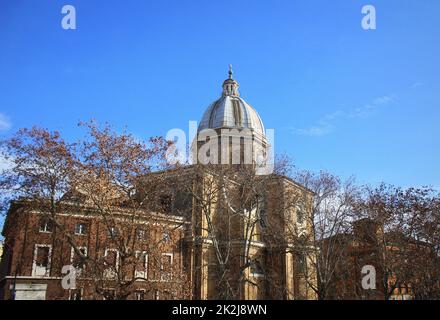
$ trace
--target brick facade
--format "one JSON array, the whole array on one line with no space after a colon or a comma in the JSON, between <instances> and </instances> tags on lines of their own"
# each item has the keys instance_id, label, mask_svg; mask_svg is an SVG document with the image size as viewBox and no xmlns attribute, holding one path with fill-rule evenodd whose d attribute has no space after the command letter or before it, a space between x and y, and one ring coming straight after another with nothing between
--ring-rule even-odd
<instances>
[{"instance_id":1,"label":"brick facade","mask_svg":"<svg viewBox=\"0 0 440 320\"><path fill-rule=\"evenodd\" d=\"M4 227L5 247L0 270L0 299L12 299L14 294L16 299L98 299L111 298L113 281L107 279L102 284L109 289L105 294L96 292L96 279L87 266L77 278L76 288L67 290L62 287L63 274L62 267L74 263L75 253L67 237L56 228L46 223L47 215L37 210L30 203L19 201L11 204ZM151 212L147 210L136 220L136 230L142 230L144 225L149 234L146 239L137 241L132 250L147 252L152 241L169 238L161 242L159 257L146 259L145 280L135 281L127 299L210 299L218 296L216 262L212 245L204 228L206 221L202 214L189 204L185 214L173 214L172 207L179 205L174 204L166 209L172 210L168 214ZM252 264L245 273L256 285L243 284L237 279L231 279L233 284L237 284L240 299L315 299L315 295L308 285L298 265L298 258L294 251L288 249L288 242L293 240L284 240L282 246L273 246L273 233L284 234L288 220L281 219L279 213L292 216L296 220L297 211L283 211L283 203L266 198L268 219L277 227L265 232L260 230L250 244L250 256L260 263L260 267ZM93 208L73 205L61 213L57 214L57 220L71 235L77 246L85 250L88 257L109 257L118 250L109 244L109 231L107 226L99 215L95 214ZM232 231L237 240L233 244L233 251L230 268L237 271L230 274L238 274L238 268L244 263L241 257L246 247L240 236L243 231L243 222L237 217ZM268 190L277 193L294 194L302 188L285 178L281 177L268 186ZM172 271L187 282L177 285L159 274L165 263L172 264ZM219 228L223 217L213 213ZM125 227L122 212L120 229ZM307 191L307 196L310 202L312 194ZM314 265L309 261L305 261L310 268ZM170 199L178 199L174 194ZM312 230L306 226L308 234ZM127 237L125 230L122 236ZM309 207L305 213L311 212Z\"/></svg>"}]
</instances>

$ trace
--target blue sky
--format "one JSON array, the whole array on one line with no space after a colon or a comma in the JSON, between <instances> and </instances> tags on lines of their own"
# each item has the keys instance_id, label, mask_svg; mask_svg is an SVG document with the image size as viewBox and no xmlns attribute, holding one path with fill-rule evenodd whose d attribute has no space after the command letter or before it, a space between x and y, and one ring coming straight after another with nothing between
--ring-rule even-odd
<instances>
[{"instance_id":1,"label":"blue sky","mask_svg":"<svg viewBox=\"0 0 440 320\"><path fill-rule=\"evenodd\" d=\"M120 129L125 127L136 136L164 135L171 128L187 129L189 120L199 121L205 108L220 95L222 82L227 76L228 63L234 64L234 77L239 81L241 96L258 110L267 128L275 129L275 151L290 154L300 168L315 170L325 169L344 177L354 174L362 184L384 181L402 186L425 185L440 187L440 150L439 146L440 126L440 64L440 2L436 0L417 1L399 0L369 1L344 0L258 1L161 1L33 0L23 1L2 0L0 6L0 138L6 138L19 128L36 125L59 130L69 139L76 139L80 133L76 125L79 120L95 119L108 122ZM66 4L75 5L77 16L77 30L61 29L61 7ZM377 29L366 31L361 28L362 5L373 4L377 11Z\"/></svg>"}]
</instances>

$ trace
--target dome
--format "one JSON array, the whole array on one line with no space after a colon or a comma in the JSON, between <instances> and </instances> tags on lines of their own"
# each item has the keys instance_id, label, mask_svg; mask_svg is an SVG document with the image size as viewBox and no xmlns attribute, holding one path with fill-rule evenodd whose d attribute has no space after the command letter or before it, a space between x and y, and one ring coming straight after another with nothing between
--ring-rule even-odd
<instances>
[{"instance_id":1,"label":"dome","mask_svg":"<svg viewBox=\"0 0 440 320\"><path fill-rule=\"evenodd\" d=\"M204 114L198 128L198 132L207 129L231 128L244 129L249 129L256 135L262 138L265 137L265 132L263 123L256 110L241 98L238 91L238 82L232 78L232 69L230 65L229 78L223 82L223 90L221 98L212 103L207 109Z\"/></svg>"}]
</instances>

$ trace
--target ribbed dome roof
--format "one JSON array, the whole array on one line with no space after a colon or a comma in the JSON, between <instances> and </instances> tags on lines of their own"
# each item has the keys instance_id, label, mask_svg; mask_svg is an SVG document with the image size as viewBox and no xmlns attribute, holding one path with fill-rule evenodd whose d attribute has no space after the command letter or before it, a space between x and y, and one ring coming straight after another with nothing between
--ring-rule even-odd
<instances>
[{"instance_id":1,"label":"ribbed dome roof","mask_svg":"<svg viewBox=\"0 0 440 320\"><path fill-rule=\"evenodd\" d=\"M241 129L246 128L251 130L258 135L265 136L265 132L263 123L260 117L254 108L247 103L239 96L238 89L239 86L237 81L232 78L232 69L230 66L229 74L229 78L224 81L222 97L214 102L208 107L203 116L198 129L199 132L205 129L234 128Z\"/></svg>"}]
</instances>

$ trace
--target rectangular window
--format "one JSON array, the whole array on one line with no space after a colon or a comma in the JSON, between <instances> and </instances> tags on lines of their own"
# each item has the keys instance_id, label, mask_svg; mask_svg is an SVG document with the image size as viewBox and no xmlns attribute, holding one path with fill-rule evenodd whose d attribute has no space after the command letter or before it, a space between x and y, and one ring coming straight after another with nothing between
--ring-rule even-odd
<instances>
[{"instance_id":1,"label":"rectangular window","mask_svg":"<svg viewBox=\"0 0 440 320\"><path fill-rule=\"evenodd\" d=\"M160 211L163 213L172 213L172 196L170 195L161 195L159 199Z\"/></svg>"},{"instance_id":2,"label":"rectangular window","mask_svg":"<svg viewBox=\"0 0 440 320\"><path fill-rule=\"evenodd\" d=\"M256 259L254 260L252 260L250 266L250 272L253 277L264 277L265 275L264 270L260 261L261 260Z\"/></svg>"},{"instance_id":3,"label":"rectangular window","mask_svg":"<svg viewBox=\"0 0 440 320\"><path fill-rule=\"evenodd\" d=\"M162 240L166 243L168 243L171 239L169 232L164 232L162 235Z\"/></svg>"},{"instance_id":4,"label":"rectangular window","mask_svg":"<svg viewBox=\"0 0 440 320\"><path fill-rule=\"evenodd\" d=\"M39 267L48 267L49 263L49 247L37 247L36 264Z\"/></svg>"},{"instance_id":5,"label":"rectangular window","mask_svg":"<svg viewBox=\"0 0 440 320\"><path fill-rule=\"evenodd\" d=\"M141 290L137 290L139 291L135 291L135 300L145 300L145 291Z\"/></svg>"},{"instance_id":6,"label":"rectangular window","mask_svg":"<svg viewBox=\"0 0 440 320\"><path fill-rule=\"evenodd\" d=\"M74 289L70 290L70 296L69 300L82 300L82 289Z\"/></svg>"},{"instance_id":7,"label":"rectangular window","mask_svg":"<svg viewBox=\"0 0 440 320\"><path fill-rule=\"evenodd\" d=\"M108 237L111 238L116 237L118 235L118 231L116 227L110 227L108 230Z\"/></svg>"},{"instance_id":8,"label":"rectangular window","mask_svg":"<svg viewBox=\"0 0 440 320\"><path fill-rule=\"evenodd\" d=\"M53 222L47 217L45 217L40 220L40 222L39 231L42 232L47 233L51 233L53 229Z\"/></svg>"},{"instance_id":9,"label":"rectangular window","mask_svg":"<svg viewBox=\"0 0 440 320\"><path fill-rule=\"evenodd\" d=\"M166 281L172 280L171 279L171 275L173 259L173 254L171 253L163 253L161 259L161 265L160 269L161 273L161 280Z\"/></svg>"},{"instance_id":10,"label":"rectangular window","mask_svg":"<svg viewBox=\"0 0 440 320\"><path fill-rule=\"evenodd\" d=\"M299 253L297 256L297 267L298 273L305 273L306 271L306 258L304 253Z\"/></svg>"},{"instance_id":11,"label":"rectangular window","mask_svg":"<svg viewBox=\"0 0 440 320\"><path fill-rule=\"evenodd\" d=\"M106 265L115 269L117 268L118 256L118 251L115 249L106 249L105 254L105 263Z\"/></svg>"},{"instance_id":12,"label":"rectangular window","mask_svg":"<svg viewBox=\"0 0 440 320\"><path fill-rule=\"evenodd\" d=\"M267 226L267 214L264 208L263 208L259 210L259 216L260 220L259 221L260 225L262 228L266 228Z\"/></svg>"},{"instance_id":13,"label":"rectangular window","mask_svg":"<svg viewBox=\"0 0 440 320\"><path fill-rule=\"evenodd\" d=\"M140 228L139 229L138 228L136 232L137 236L137 240L140 240L141 241L146 239L146 231Z\"/></svg>"},{"instance_id":14,"label":"rectangular window","mask_svg":"<svg viewBox=\"0 0 440 320\"><path fill-rule=\"evenodd\" d=\"M71 251L71 263L76 269L78 274L78 276L83 269L84 271L85 265L85 259L81 257L81 255L72 248ZM78 247L78 249L81 253L83 256L87 256L87 248L85 247Z\"/></svg>"},{"instance_id":15,"label":"rectangular window","mask_svg":"<svg viewBox=\"0 0 440 320\"><path fill-rule=\"evenodd\" d=\"M135 278L137 278L137 280L141 280L138 278L147 279L148 258L147 252L143 251L136 251L135 254L136 261L135 274Z\"/></svg>"},{"instance_id":16,"label":"rectangular window","mask_svg":"<svg viewBox=\"0 0 440 320\"><path fill-rule=\"evenodd\" d=\"M87 225L84 223L76 223L75 228L75 234L78 235L85 235L87 232Z\"/></svg>"},{"instance_id":17,"label":"rectangular window","mask_svg":"<svg viewBox=\"0 0 440 320\"><path fill-rule=\"evenodd\" d=\"M115 300L116 296L116 291L113 289L109 289L104 291L103 296L104 300Z\"/></svg>"},{"instance_id":18,"label":"rectangular window","mask_svg":"<svg viewBox=\"0 0 440 320\"><path fill-rule=\"evenodd\" d=\"M49 245L42 245L36 244L38 245L35 245L33 265L33 276L49 276L50 271L51 255L51 246Z\"/></svg>"},{"instance_id":19,"label":"rectangular window","mask_svg":"<svg viewBox=\"0 0 440 320\"><path fill-rule=\"evenodd\" d=\"M119 252L115 249L106 249L105 252L105 257L104 255L105 260L104 262L106 267L104 271L104 277L109 278L114 278L116 277L119 266Z\"/></svg>"}]
</instances>

